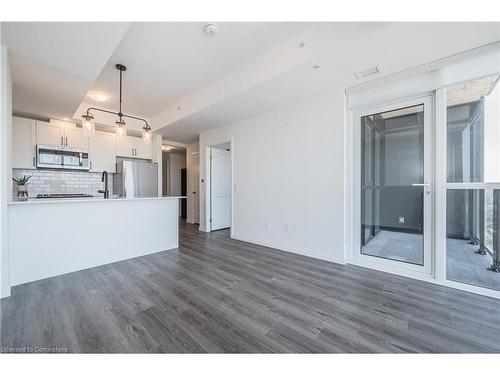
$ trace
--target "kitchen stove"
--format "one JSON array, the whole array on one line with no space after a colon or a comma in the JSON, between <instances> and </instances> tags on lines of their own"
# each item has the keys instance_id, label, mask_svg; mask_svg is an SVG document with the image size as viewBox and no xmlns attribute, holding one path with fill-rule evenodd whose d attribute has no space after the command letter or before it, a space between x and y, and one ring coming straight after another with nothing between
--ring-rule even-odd
<instances>
[{"instance_id":1,"label":"kitchen stove","mask_svg":"<svg viewBox=\"0 0 500 375\"><path fill-rule=\"evenodd\" d=\"M89 194L69 193L60 193L58 194L39 194L35 197L41 199L48 199L73 198L91 198L94 196Z\"/></svg>"}]
</instances>

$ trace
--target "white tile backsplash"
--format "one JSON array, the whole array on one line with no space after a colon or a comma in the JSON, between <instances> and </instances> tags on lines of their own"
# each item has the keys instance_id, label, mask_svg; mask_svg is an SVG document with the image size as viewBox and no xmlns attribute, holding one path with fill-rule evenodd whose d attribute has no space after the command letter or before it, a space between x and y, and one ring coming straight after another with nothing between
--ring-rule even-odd
<instances>
[{"instance_id":1,"label":"white tile backsplash","mask_svg":"<svg viewBox=\"0 0 500 375\"><path fill-rule=\"evenodd\" d=\"M46 170L40 169L36 170L20 169L13 169L13 177L18 178L24 175L31 176L30 183L28 186L28 193L29 197L35 197L40 194L75 193L82 193L97 196L102 195L96 192L104 188L104 184L101 180L101 173L74 171L68 171ZM108 181L108 188L111 194L113 191L113 174L109 172ZM16 186L14 182L13 197L17 194Z\"/></svg>"}]
</instances>

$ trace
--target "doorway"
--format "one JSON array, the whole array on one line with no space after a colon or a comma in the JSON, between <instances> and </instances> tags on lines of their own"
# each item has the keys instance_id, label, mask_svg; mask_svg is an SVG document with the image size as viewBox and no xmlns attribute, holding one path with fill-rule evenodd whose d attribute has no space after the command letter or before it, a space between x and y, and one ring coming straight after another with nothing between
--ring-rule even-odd
<instances>
[{"instance_id":1,"label":"doorway","mask_svg":"<svg viewBox=\"0 0 500 375\"><path fill-rule=\"evenodd\" d=\"M210 217L209 222L211 231L226 229L231 227L231 147L230 142L210 147Z\"/></svg>"},{"instance_id":2,"label":"doorway","mask_svg":"<svg viewBox=\"0 0 500 375\"><path fill-rule=\"evenodd\" d=\"M431 275L433 258L432 239L432 149L431 145L432 97L428 96L369 109L356 114L357 189L358 197L356 247L355 259L365 264L392 269L401 269Z\"/></svg>"}]
</instances>

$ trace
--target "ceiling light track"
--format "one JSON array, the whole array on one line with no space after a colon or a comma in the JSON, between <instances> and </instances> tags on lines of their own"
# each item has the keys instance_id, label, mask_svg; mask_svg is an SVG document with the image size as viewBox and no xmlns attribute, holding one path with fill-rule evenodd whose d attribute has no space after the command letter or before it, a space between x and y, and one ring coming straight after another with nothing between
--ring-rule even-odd
<instances>
[{"instance_id":1,"label":"ceiling light track","mask_svg":"<svg viewBox=\"0 0 500 375\"><path fill-rule=\"evenodd\" d=\"M91 111L97 111L105 113L117 115L118 119L115 123L116 132L117 136L121 136L126 135L126 124L123 118L128 118L138 120L144 122L144 126L142 128L142 134L144 143L149 144L151 143L151 135L152 129L146 120L142 118L125 114L122 111L122 75L125 70L126 72L126 66L120 64L116 64L116 69L120 71L119 88L119 111L117 112L94 107L89 107L83 117L82 126L85 134L89 136L95 135L95 119Z\"/></svg>"}]
</instances>

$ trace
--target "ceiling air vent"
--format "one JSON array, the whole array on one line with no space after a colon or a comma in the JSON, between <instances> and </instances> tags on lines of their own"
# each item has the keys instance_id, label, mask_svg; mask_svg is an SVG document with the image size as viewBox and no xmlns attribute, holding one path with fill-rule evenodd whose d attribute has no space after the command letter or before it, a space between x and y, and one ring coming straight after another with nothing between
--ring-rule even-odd
<instances>
[{"instance_id":1,"label":"ceiling air vent","mask_svg":"<svg viewBox=\"0 0 500 375\"><path fill-rule=\"evenodd\" d=\"M355 72L356 77L359 79L365 78L372 75L376 74L380 72L380 68L377 66L361 71L357 72Z\"/></svg>"}]
</instances>

